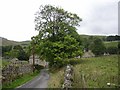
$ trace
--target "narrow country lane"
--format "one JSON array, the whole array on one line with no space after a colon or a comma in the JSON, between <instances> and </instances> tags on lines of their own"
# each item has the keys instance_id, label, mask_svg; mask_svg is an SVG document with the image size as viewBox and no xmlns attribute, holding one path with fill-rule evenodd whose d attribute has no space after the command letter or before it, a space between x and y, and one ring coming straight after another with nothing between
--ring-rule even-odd
<instances>
[{"instance_id":1,"label":"narrow country lane","mask_svg":"<svg viewBox=\"0 0 120 90\"><path fill-rule=\"evenodd\" d=\"M17 88L16 90L18 89L25 88L47 88L47 84L50 76L49 75L47 70L46 69L42 69L40 73L41 74L37 76L37 77L23 85Z\"/></svg>"}]
</instances>

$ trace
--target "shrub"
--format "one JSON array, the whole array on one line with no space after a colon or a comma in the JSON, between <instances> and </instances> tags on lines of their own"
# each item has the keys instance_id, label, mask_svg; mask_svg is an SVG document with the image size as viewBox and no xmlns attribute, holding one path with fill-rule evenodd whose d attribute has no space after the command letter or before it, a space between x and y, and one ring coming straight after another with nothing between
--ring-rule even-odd
<instances>
[{"instance_id":1,"label":"shrub","mask_svg":"<svg viewBox=\"0 0 120 90\"><path fill-rule=\"evenodd\" d=\"M116 47L108 47L106 50L107 53L112 54L117 54L118 52L118 48Z\"/></svg>"}]
</instances>

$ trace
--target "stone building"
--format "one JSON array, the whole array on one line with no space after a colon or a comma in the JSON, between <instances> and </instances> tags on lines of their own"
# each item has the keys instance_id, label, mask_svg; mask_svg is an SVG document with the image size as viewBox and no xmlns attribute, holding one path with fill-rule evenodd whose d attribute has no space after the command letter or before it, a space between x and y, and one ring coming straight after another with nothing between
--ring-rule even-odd
<instances>
[{"instance_id":1,"label":"stone building","mask_svg":"<svg viewBox=\"0 0 120 90\"><path fill-rule=\"evenodd\" d=\"M34 56L35 58L35 64L36 64L40 65L45 66L46 63L45 60L40 60L39 56L37 55ZM33 64L33 55L32 54L29 58L29 64Z\"/></svg>"},{"instance_id":2,"label":"stone building","mask_svg":"<svg viewBox=\"0 0 120 90\"><path fill-rule=\"evenodd\" d=\"M35 60L35 64L40 64L40 61L39 56L36 55L34 56ZM33 56L32 54L29 58L29 64L33 64Z\"/></svg>"},{"instance_id":3,"label":"stone building","mask_svg":"<svg viewBox=\"0 0 120 90\"><path fill-rule=\"evenodd\" d=\"M84 55L83 53L82 58L84 58L95 57L95 56L90 49L88 52L84 52Z\"/></svg>"}]
</instances>

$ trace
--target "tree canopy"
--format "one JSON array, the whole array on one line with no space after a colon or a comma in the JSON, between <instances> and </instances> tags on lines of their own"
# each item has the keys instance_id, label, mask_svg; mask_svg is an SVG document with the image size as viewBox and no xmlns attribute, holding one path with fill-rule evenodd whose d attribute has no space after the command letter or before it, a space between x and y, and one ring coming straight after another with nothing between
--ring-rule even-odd
<instances>
[{"instance_id":1,"label":"tree canopy","mask_svg":"<svg viewBox=\"0 0 120 90\"><path fill-rule=\"evenodd\" d=\"M8 46L1 46L2 51L1 49L2 53L2 55L1 56L8 59L13 58L18 58L20 60L28 60L29 59L29 55L26 48L25 47L25 51L21 45L17 45L13 46L12 45Z\"/></svg>"},{"instance_id":2,"label":"tree canopy","mask_svg":"<svg viewBox=\"0 0 120 90\"><path fill-rule=\"evenodd\" d=\"M105 49L106 49L104 44L102 40L98 38L96 38L93 42L92 46L91 47L92 52L97 56L98 55L103 55L105 51Z\"/></svg>"},{"instance_id":3,"label":"tree canopy","mask_svg":"<svg viewBox=\"0 0 120 90\"><path fill-rule=\"evenodd\" d=\"M64 64L64 59L69 58L70 58L81 55L82 54L81 43L80 37L76 30L76 26L80 26L79 22L83 20L76 14L71 13L61 8L52 6L50 5L46 5L44 6L40 6L39 10L36 12L35 17L35 30L39 31L39 33L38 35L34 37L34 42L33 40L31 41L35 43L34 44L36 49L36 54L37 52L40 56L42 58L48 61L49 61L50 65L56 65L60 66Z\"/></svg>"},{"instance_id":4,"label":"tree canopy","mask_svg":"<svg viewBox=\"0 0 120 90\"><path fill-rule=\"evenodd\" d=\"M61 34L62 35L69 34L73 32L75 32L76 29L75 26L79 26L79 22L83 19L79 18L76 14L73 14L63 10L62 8L54 7L50 5L46 5L44 6L40 6L39 10L40 11L36 12L35 17L35 30L39 31L39 36L40 34L41 39L44 38L49 38L55 41L57 41L55 40L59 38L54 38L57 36L59 36L60 39Z\"/></svg>"}]
</instances>

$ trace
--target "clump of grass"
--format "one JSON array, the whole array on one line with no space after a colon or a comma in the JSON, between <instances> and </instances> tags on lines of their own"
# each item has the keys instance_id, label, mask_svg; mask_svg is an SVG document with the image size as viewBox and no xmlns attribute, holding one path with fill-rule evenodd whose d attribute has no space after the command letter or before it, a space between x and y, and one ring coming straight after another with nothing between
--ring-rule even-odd
<instances>
[{"instance_id":1,"label":"clump of grass","mask_svg":"<svg viewBox=\"0 0 120 90\"><path fill-rule=\"evenodd\" d=\"M64 68L62 68L58 70L54 70L53 72L53 69L51 74L50 72L50 80L48 82L48 88L61 88L62 83L63 85L64 77Z\"/></svg>"}]
</instances>

